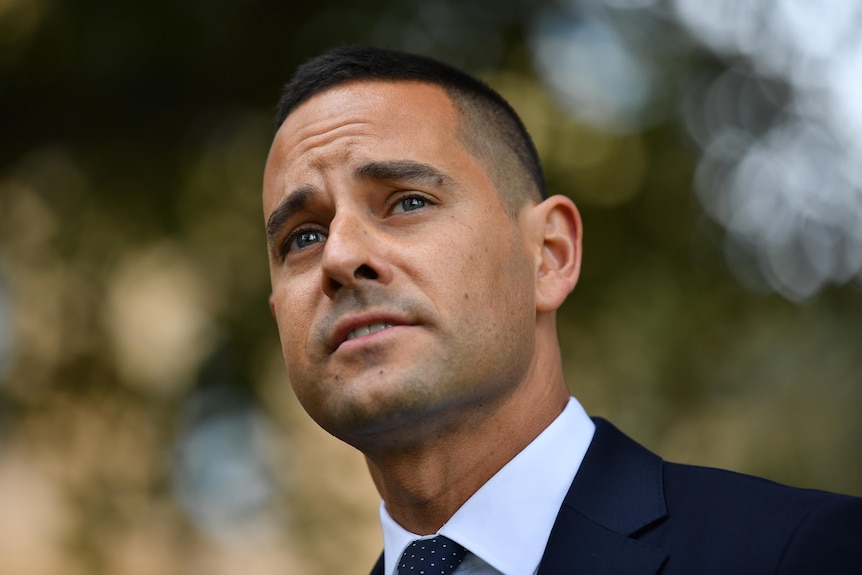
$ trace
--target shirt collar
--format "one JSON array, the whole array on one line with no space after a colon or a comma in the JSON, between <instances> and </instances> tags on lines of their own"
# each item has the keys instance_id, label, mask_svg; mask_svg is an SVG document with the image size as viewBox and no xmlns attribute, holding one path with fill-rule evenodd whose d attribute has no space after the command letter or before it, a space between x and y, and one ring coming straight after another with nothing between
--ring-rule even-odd
<instances>
[{"instance_id":1,"label":"shirt collar","mask_svg":"<svg viewBox=\"0 0 862 575\"><path fill-rule=\"evenodd\" d=\"M455 541L505 575L532 575L539 564L556 517L594 434L595 426L576 399L572 397L563 412L546 429L467 500L438 533ZM404 529L390 517L383 503L380 504L380 517L384 540L385 574L393 574L398 560L408 544L418 536Z\"/></svg>"}]
</instances>

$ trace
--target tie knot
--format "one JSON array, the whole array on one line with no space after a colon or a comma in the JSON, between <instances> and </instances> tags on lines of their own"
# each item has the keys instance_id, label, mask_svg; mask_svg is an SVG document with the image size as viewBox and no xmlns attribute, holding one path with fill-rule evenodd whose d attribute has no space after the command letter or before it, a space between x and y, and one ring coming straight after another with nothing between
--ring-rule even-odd
<instances>
[{"instance_id":1,"label":"tie knot","mask_svg":"<svg viewBox=\"0 0 862 575\"><path fill-rule=\"evenodd\" d=\"M398 575L451 575L462 561L467 549L447 538L442 536L436 536L432 538L415 540L408 546L402 556L398 566Z\"/></svg>"}]
</instances>

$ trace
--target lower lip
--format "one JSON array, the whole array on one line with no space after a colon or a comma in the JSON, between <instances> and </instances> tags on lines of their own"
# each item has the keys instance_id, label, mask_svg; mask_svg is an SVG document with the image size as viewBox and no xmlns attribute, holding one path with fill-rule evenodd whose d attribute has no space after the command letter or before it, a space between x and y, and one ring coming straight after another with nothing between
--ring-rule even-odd
<instances>
[{"instance_id":1,"label":"lower lip","mask_svg":"<svg viewBox=\"0 0 862 575\"><path fill-rule=\"evenodd\" d=\"M354 338L343 341L338 347L337 350L347 350L372 343L381 338L397 333L411 326L403 325L394 325L378 331Z\"/></svg>"}]
</instances>

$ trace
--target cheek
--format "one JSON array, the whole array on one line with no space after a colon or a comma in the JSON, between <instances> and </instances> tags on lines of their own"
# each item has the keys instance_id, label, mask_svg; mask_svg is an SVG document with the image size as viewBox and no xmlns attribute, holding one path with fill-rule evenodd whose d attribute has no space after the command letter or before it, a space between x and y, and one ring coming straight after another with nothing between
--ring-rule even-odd
<instances>
[{"instance_id":1,"label":"cheek","mask_svg":"<svg viewBox=\"0 0 862 575\"><path fill-rule=\"evenodd\" d=\"M291 283L280 286L273 296L273 307L282 347L285 363L289 371L305 353L312 320L313 304L310 291L292 281Z\"/></svg>"},{"instance_id":2,"label":"cheek","mask_svg":"<svg viewBox=\"0 0 862 575\"><path fill-rule=\"evenodd\" d=\"M462 311L462 321L480 324L486 329L505 329L522 322L529 322L535 311L535 292L532 277L532 262L524 247L519 235L503 233L487 234L483 238L464 233L462 242L451 246L441 252L451 257L443 258L443 267L448 283L445 287L451 290L449 298L458 298L454 305ZM476 249L464 250L469 241ZM504 221L499 229L506 230L509 223Z\"/></svg>"}]
</instances>

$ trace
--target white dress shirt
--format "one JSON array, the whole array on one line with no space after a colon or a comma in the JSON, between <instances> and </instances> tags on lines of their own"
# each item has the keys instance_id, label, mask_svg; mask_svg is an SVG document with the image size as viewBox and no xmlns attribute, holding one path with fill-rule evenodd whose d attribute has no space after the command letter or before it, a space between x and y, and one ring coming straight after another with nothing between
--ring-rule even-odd
<instances>
[{"instance_id":1,"label":"white dress shirt","mask_svg":"<svg viewBox=\"0 0 862 575\"><path fill-rule=\"evenodd\" d=\"M558 512L593 437L595 425L575 398L571 397L565 409L546 429L467 500L438 532L467 548L468 554L453 575L534 575L537 570ZM403 528L390 517L385 505L380 503L380 517L384 541L385 574L395 575L398 561L408 544L419 537Z\"/></svg>"}]
</instances>

